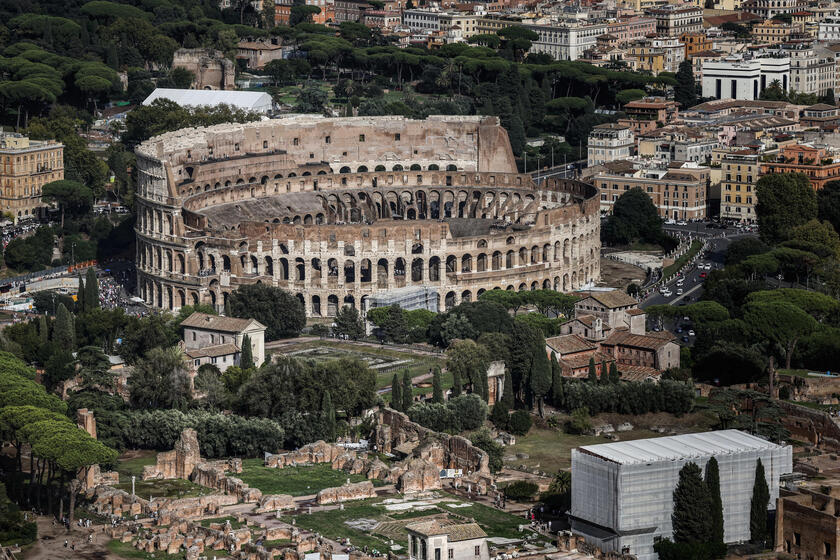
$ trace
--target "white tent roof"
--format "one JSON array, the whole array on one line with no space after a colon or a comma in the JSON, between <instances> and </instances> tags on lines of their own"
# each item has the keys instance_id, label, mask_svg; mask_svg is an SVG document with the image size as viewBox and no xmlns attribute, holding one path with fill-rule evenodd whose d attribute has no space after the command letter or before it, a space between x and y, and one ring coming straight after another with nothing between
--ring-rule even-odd
<instances>
[{"instance_id":1,"label":"white tent roof","mask_svg":"<svg viewBox=\"0 0 840 560\"><path fill-rule=\"evenodd\" d=\"M709 432L629 441L614 443L583 446L580 449L591 454L616 463L623 464L649 463L668 460L672 461L716 455L779 448L780 446L742 431L729 429Z\"/></svg>"},{"instance_id":2,"label":"white tent roof","mask_svg":"<svg viewBox=\"0 0 840 560\"><path fill-rule=\"evenodd\" d=\"M143 105L149 105L158 98L168 99L184 107L209 106L214 106L222 104L227 104L241 109L263 113L269 112L273 106L271 96L263 92L224 90L204 90L157 88L143 101Z\"/></svg>"}]
</instances>

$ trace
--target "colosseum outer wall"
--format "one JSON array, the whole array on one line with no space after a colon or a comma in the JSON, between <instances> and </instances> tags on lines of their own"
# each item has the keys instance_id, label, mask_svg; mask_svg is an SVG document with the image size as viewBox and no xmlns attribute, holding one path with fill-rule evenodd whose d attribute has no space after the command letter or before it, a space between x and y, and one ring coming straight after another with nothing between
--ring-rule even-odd
<instances>
[{"instance_id":1,"label":"colosseum outer wall","mask_svg":"<svg viewBox=\"0 0 840 560\"><path fill-rule=\"evenodd\" d=\"M239 285L258 282L284 287L301 298L309 317L334 315L342 304L364 307L365 299L377 292L407 286L431 286L438 292L441 309L477 298L483 290L551 288L570 291L598 278L600 252L598 206L595 188L575 181L550 181L537 187L528 176L516 173L506 133L495 118L435 117L423 122L396 118L337 119L297 118L180 131L149 140L138 149L139 187L137 234L138 283L142 297L153 306L172 309L201 301L221 307L227 294Z\"/></svg>"}]
</instances>

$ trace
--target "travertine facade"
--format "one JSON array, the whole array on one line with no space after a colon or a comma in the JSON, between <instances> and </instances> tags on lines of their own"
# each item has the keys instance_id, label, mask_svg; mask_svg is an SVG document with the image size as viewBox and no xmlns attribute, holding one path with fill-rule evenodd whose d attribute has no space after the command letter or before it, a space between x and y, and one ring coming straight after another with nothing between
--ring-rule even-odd
<instances>
[{"instance_id":1,"label":"travertine facade","mask_svg":"<svg viewBox=\"0 0 840 560\"><path fill-rule=\"evenodd\" d=\"M334 316L342 304L365 307L365 298L378 292L405 286L432 286L438 291L440 308L449 308L493 288L516 290L543 288L571 290L599 278L599 236L598 201L594 187L577 181L551 180L536 186L529 176L518 174L506 133L495 117L430 117L423 122L399 117L329 118L301 115L282 119L177 131L145 141L137 150L138 180L137 265L141 297L155 307L174 309L200 302L222 307L229 292L240 285L260 282L288 289L302 301L308 316Z\"/></svg>"},{"instance_id":2,"label":"travertine facade","mask_svg":"<svg viewBox=\"0 0 840 560\"><path fill-rule=\"evenodd\" d=\"M63 144L51 140L45 141L37 141L16 133L0 133L0 212L10 216L15 220L38 217L46 203L42 203L41 197L43 186L51 182L64 179Z\"/></svg>"},{"instance_id":3,"label":"travertine facade","mask_svg":"<svg viewBox=\"0 0 840 560\"><path fill-rule=\"evenodd\" d=\"M226 58L222 52L213 49L197 48L193 49L181 48L174 53L172 68L184 68L192 72L195 77L190 89L223 90L235 90L235 70L233 62Z\"/></svg>"}]
</instances>

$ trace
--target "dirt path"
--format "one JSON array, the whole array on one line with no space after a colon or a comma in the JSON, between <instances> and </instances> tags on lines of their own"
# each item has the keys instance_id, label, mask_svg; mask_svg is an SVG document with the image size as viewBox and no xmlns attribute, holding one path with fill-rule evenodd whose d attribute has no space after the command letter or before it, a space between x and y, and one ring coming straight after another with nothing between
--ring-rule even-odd
<instances>
[{"instance_id":1,"label":"dirt path","mask_svg":"<svg viewBox=\"0 0 840 560\"><path fill-rule=\"evenodd\" d=\"M61 524L52 522L53 518L48 516L42 516L37 519L38 531L38 542L21 557L25 560L119 560L116 556L110 555L105 547L106 543L112 539L102 531L103 526L97 526L86 529L75 526L68 533ZM88 543L88 534L93 534L93 543ZM68 548L64 547L65 539L68 543ZM75 550L71 549L69 545L75 545Z\"/></svg>"}]
</instances>

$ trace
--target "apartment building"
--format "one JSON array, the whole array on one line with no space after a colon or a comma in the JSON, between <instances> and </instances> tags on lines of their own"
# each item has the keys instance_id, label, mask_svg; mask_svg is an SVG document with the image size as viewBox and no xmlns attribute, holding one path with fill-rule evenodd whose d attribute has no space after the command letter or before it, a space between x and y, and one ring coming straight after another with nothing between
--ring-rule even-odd
<instances>
[{"instance_id":1,"label":"apartment building","mask_svg":"<svg viewBox=\"0 0 840 560\"><path fill-rule=\"evenodd\" d=\"M753 26L751 34L754 43L763 44L775 45L783 43L789 40L794 32L799 30L790 24L775 20L766 20Z\"/></svg>"},{"instance_id":2,"label":"apartment building","mask_svg":"<svg viewBox=\"0 0 840 560\"><path fill-rule=\"evenodd\" d=\"M15 220L37 216L45 205L41 200L41 193L44 185L64 178L63 144L53 141L36 141L18 133L0 133L0 211L14 216Z\"/></svg>"},{"instance_id":3,"label":"apartment building","mask_svg":"<svg viewBox=\"0 0 840 560\"><path fill-rule=\"evenodd\" d=\"M820 103L803 109L800 119L800 123L803 128L818 128L821 130L836 131L840 122L840 108L826 104Z\"/></svg>"},{"instance_id":4,"label":"apartment building","mask_svg":"<svg viewBox=\"0 0 840 560\"><path fill-rule=\"evenodd\" d=\"M834 52L819 46L809 46L807 47L790 49L790 88L795 91L809 94L824 95L828 89L834 89L836 81L836 58Z\"/></svg>"},{"instance_id":5,"label":"apartment building","mask_svg":"<svg viewBox=\"0 0 840 560\"><path fill-rule=\"evenodd\" d=\"M368 10L364 12L360 21L367 27L384 30L391 30L397 27L401 24L401 15L399 11L375 10Z\"/></svg>"},{"instance_id":6,"label":"apartment building","mask_svg":"<svg viewBox=\"0 0 840 560\"><path fill-rule=\"evenodd\" d=\"M828 182L840 179L840 157L836 157L825 148L818 148L810 145L794 144L782 147L774 161L765 162L761 163L761 174L784 173L801 173L806 174L815 190L819 190Z\"/></svg>"},{"instance_id":7,"label":"apartment building","mask_svg":"<svg viewBox=\"0 0 840 560\"><path fill-rule=\"evenodd\" d=\"M741 9L745 11L756 15L766 20L771 19L776 15L785 14L791 14L797 11L798 7L798 0L746 0L741 4Z\"/></svg>"},{"instance_id":8,"label":"apartment building","mask_svg":"<svg viewBox=\"0 0 840 560\"><path fill-rule=\"evenodd\" d=\"M696 33L702 31L703 19L703 9L699 7L689 6L678 6L670 5L665 7L648 10L647 14L654 17L656 21L656 33L660 36L677 38L687 33Z\"/></svg>"},{"instance_id":9,"label":"apartment building","mask_svg":"<svg viewBox=\"0 0 840 560\"><path fill-rule=\"evenodd\" d=\"M637 187L649 195L661 217L677 219L704 219L707 215L707 193L709 185L710 169L691 162L666 165L656 162L643 162L635 165L629 162L619 162L614 165L606 165L607 171L599 173L592 179L594 184L600 191L600 206L602 214L611 214L614 203L624 192Z\"/></svg>"},{"instance_id":10,"label":"apartment building","mask_svg":"<svg viewBox=\"0 0 840 560\"><path fill-rule=\"evenodd\" d=\"M322 25L335 20L334 0L304 0L303 5L318 7L320 12L311 16L311 22ZM275 25L289 25L291 16L291 8L296 4L295 0L275 0Z\"/></svg>"},{"instance_id":11,"label":"apartment building","mask_svg":"<svg viewBox=\"0 0 840 560\"><path fill-rule=\"evenodd\" d=\"M679 38L681 42L685 45L685 58L690 58L697 54L713 49L714 44L712 40L709 39L705 32L689 32L681 34Z\"/></svg>"},{"instance_id":12,"label":"apartment building","mask_svg":"<svg viewBox=\"0 0 840 560\"><path fill-rule=\"evenodd\" d=\"M719 99L757 100L760 96L761 92L776 80L786 92L790 87L791 59L786 57L782 58L764 58L746 59L734 57L729 57L722 60L709 60L704 62L702 68L702 97L713 97Z\"/></svg>"},{"instance_id":13,"label":"apartment building","mask_svg":"<svg viewBox=\"0 0 840 560\"><path fill-rule=\"evenodd\" d=\"M828 17L818 23L817 39L821 41L832 42L836 42L840 41L840 17Z\"/></svg>"},{"instance_id":14,"label":"apartment building","mask_svg":"<svg viewBox=\"0 0 840 560\"><path fill-rule=\"evenodd\" d=\"M626 159L633 155L633 151L635 146L634 135L630 127L614 123L606 123L594 127L588 137L588 167L618 160Z\"/></svg>"},{"instance_id":15,"label":"apartment building","mask_svg":"<svg viewBox=\"0 0 840 560\"><path fill-rule=\"evenodd\" d=\"M718 139L700 136L690 136L682 132L675 131L658 133L658 129L638 138L638 156L669 162L675 161L682 162L691 162L703 164L709 162L713 151L720 146Z\"/></svg>"},{"instance_id":16,"label":"apartment building","mask_svg":"<svg viewBox=\"0 0 840 560\"><path fill-rule=\"evenodd\" d=\"M406 0L388 0L382 3L382 8L375 8L365 0L335 0L334 5L334 20L338 23L347 21L354 22L363 22L364 16L367 12L374 10L380 10L386 12L400 12L405 6ZM367 25L370 27L378 27L378 25Z\"/></svg>"},{"instance_id":17,"label":"apartment building","mask_svg":"<svg viewBox=\"0 0 840 560\"><path fill-rule=\"evenodd\" d=\"M645 97L645 98L624 104L623 110L626 116L618 121L619 124L630 127L636 135L654 130L659 126L669 124L679 118L679 103L662 97Z\"/></svg>"},{"instance_id":18,"label":"apartment building","mask_svg":"<svg viewBox=\"0 0 840 560\"><path fill-rule=\"evenodd\" d=\"M541 25L529 24L524 26L538 35L538 39L533 42L529 52L534 53L547 53L557 60L575 60L582 58L584 51L596 45L598 36L604 35L608 29L608 23L587 23L571 22L558 25Z\"/></svg>"},{"instance_id":19,"label":"apartment building","mask_svg":"<svg viewBox=\"0 0 840 560\"><path fill-rule=\"evenodd\" d=\"M685 58L685 47L677 38L657 37L634 42L628 48L626 57L635 60L637 69L657 75L661 72L677 72L680 64Z\"/></svg>"},{"instance_id":20,"label":"apartment building","mask_svg":"<svg viewBox=\"0 0 840 560\"><path fill-rule=\"evenodd\" d=\"M447 12L432 8L425 8L421 9L403 10L403 25L414 31L420 31L447 32L457 27L462 38L468 38L478 33L478 15L458 12Z\"/></svg>"},{"instance_id":21,"label":"apartment building","mask_svg":"<svg viewBox=\"0 0 840 560\"><path fill-rule=\"evenodd\" d=\"M655 18L644 16L630 16L608 23L607 28L607 33L616 38L616 43L620 45L628 43L652 35L656 33L656 22Z\"/></svg>"},{"instance_id":22,"label":"apartment building","mask_svg":"<svg viewBox=\"0 0 840 560\"><path fill-rule=\"evenodd\" d=\"M720 215L722 219L734 220L739 222L752 223L756 221L755 210L756 195L755 197L754 186L760 171L759 155L751 150L738 150L721 156L721 208Z\"/></svg>"}]
</instances>

